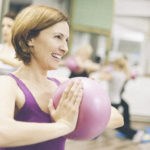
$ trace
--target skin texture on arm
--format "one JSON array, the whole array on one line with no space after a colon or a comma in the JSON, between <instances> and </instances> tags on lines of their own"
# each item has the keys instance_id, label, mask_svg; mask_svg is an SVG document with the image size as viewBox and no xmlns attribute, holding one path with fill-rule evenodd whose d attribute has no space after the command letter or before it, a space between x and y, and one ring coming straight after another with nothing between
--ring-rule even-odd
<instances>
[{"instance_id":1,"label":"skin texture on arm","mask_svg":"<svg viewBox=\"0 0 150 150\"><path fill-rule=\"evenodd\" d=\"M100 64L92 62L91 60L87 60L84 65L84 69L89 73L99 71L100 69Z\"/></svg>"},{"instance_id":2,"label":"skin texture on arm","mask_svg":"<svg viewBox=\"0 0 150 150\"><path fill-rule=\"evenodd\" d=\"M124 121L122 116L118 111L116 108L112 107L111 108L111 114L110 119L108 123L106 128L112 129L120 127L124 125Z\"/></svg>"},{"instance_id":3,"label":"skin texture on arm","mask_svg":"<svg viewBox=\"0 0 150 150\"><path fill-rule=\"evenodd\" d=\"M78 108L81 101L82 94L80 82L72 83L71 83L65 91L65 93L61 99L61 105L58 105L58 109L55 110L52 105L52 103L49 105L51 113L56 122L57 123L31 123L18 121L14 120L14 114L15 108L16 98L18 87L14 80L9 77L3 76L1 77L0 78L0 92L1 90L0 99L0 147L6 147L19 146L33 144L57 138L58 137L63 136L73 131L75 128L77 120L78 112ZM73 93L74 89L78 89L78 97L76 92L74 92ZM71 96L72 98L68 103L68 98L69 100ZM72 91L71 93L70 90Z\"/></svg>"},{"instance_id":4,"label":"skin texture on arm","mask_svg":"<svg viewBox=\"0 0 150 150\"><path fill-rule=\"evenodd\" d=\"M7 64L11 66L16 67L16 68L20 66L22 63L16 59L8 56L2 55L0 55L0 61L1 61L5 64Z\"/></svg>"}]
</instances>

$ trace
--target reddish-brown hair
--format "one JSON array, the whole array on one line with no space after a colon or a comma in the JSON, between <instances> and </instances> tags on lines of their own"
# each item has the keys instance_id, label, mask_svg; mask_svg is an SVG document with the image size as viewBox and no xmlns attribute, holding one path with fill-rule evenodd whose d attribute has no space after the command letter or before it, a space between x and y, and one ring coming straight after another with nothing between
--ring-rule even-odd
<instances>
[{"instance_id":1,"label":"reddish-brown hair","mask_svg":"<svg viewBox=\"0 0 150 150\"><path fill-rule=\"evenodd\" d=\"M60 22L64 21L68 22L68 18L66 16L56 9L48 7L48 6L35 5L31 5L31 6L25 8L17 15L12 31L12 42L16 52L16 57L23 61L25 65L26 64L30 63L31 59L32 52L31 51L30 46L28 46L28 42L30 39L39 35L40 31L45 29L51 26Z\"/></svg>"}]
</instances>

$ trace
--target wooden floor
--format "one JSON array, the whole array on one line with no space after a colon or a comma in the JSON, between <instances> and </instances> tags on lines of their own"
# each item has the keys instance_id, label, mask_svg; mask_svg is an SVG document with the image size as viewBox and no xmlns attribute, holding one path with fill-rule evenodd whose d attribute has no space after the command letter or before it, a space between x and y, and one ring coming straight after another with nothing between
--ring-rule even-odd
<instances>
[{"instance_id":1,"label":"wooden floor","mask_svg":"<svg viewBox=\"0 0 150 150\"><path fill-rule=\"evenodd\" d=\"M65 150L150 150L150 143L142 143L136 144L134 143L130 140L125 139L121 139L115 136L116 132L116 130L110 130L110 129L102 133L100 137L95 140L85 141L75 141L69 140L67 141ZM133 122L131 126L137 129L142 128L148 126L150 126L150 123Z\"/></svg>"}]
</instances>

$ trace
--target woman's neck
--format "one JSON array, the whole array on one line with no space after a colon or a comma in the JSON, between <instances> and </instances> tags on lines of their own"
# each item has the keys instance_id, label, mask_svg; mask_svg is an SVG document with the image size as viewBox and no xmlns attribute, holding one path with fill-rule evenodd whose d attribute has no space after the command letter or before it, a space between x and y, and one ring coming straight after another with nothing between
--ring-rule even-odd
<instances>
[{"instance_id":1,"label":"woman's neck","mask_svg":"<svg viewBox=\"0 0 150 150\"><path fill-rule=\"evenodd\" d=\"M47 71L45 71L41 69L37 66L33 66L29 64L30 65L24 65L24 64L14 73L17 75L21 78L27 80L31 81L30 80L40 83L38 82L43 82L45 80L46 82L47 78Z\"/></svg>"}]
</instances>

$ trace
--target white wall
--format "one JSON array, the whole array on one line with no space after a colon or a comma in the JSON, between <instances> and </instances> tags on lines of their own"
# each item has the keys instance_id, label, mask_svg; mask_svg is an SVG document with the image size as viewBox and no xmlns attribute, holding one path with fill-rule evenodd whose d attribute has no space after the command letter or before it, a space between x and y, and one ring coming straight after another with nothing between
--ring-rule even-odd
<instances>
[{"instance_id":1,"label":"white wall","mask_svg":"<svg viewBox=\"0 0 150 150\"><path fill-rule=\"evenodd\" d=\"M150 78L146 77L138 77L137 79L129 81L129 83L127 85L126 90L123 96L128 103L129 103L130 109L132 115L147 116L149 116L150 118Z\"/></svg>"}]
</instances>

